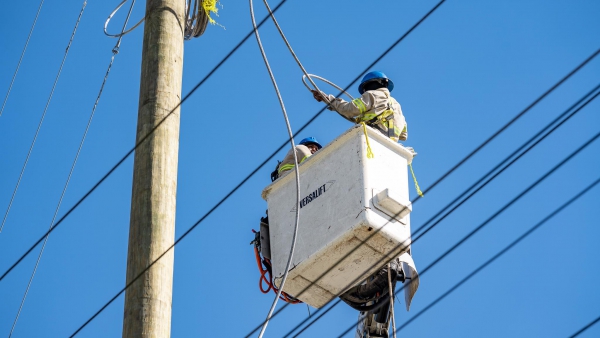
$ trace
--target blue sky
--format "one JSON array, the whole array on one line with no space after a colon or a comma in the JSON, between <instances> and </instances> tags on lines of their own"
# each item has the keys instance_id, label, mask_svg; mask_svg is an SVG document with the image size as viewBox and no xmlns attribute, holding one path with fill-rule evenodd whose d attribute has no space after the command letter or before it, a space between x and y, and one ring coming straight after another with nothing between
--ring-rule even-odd
<instances>
[{"instance_id":1,"label":"blue sky","mask_svg":"<svg viewBox=\"0 0 600 338\"><path fill-rule=\"evenodd\" d=\"M400 102L410 127L408 144L419 152L413 166L423 190L600 47L600 3L593 1L447 1L373 68L384 72L395 81L394 97ZM597 287L600 188L596 187L399 333L416 337L568 337L600 315L600 292ZM182 106L176 232L182 234L287 139L287 134L279 106L255 41L252 37ZM13 337L68 337L124 286L133 160L129 159L74 211L51 236ZM175 248L172 334L175 338L214 335L237 337L246 335L264 319L274 296L258 292L258 275L250 242L267 205L260 196L277 161L273 159ZM116 42L102 33L103 23L117 1L89 1L0 240L0 269L4 272L48 227ZM276 17L307 70L345 87L438 1L381 1L367 5L362 1L287 1ZM5 212L83 1L46 1L0 122L0 212ZM396 321L400 325L521 234L599 177L600 144L597 140L422 277L410 312L396 311ZM415 262L420 270L599 131L600 103L596 99L412 246ZM124 37L59 215L73 205L134 145L140 73L143 26ZM598 56L434 189L412 209L412 229L416 229L482 175L600 82L600 61ZM217 20L225 29L210 25L203 37L185 43L183 93L189 92L251 29L248 3L224 1ZM295 131L322 108L301 84L301 73L270 21L260 31ZM0 95L4 98L39 3L12 1L1 13ZM37 250L0 282L0 334L8 335L37 254ZM342 303L303 334L309 337L336 337L357 319L357 312ZM111 337L121 335L124 297L120 297L78 335L82 337ZM326 144L351 126L333 112L325 111L296 140L313 135ZM305 304L289 307L270 323L266 337L280 337L308 315ZM117 14L109 30L118 31L126 9ZM133 23L143 15L144 2L140 0L133 12ZM600 325L595 325L580 337L600 336ZM261 19L267 12L257 0L254 8ZM350 94L357 95L355 83Z\"/></svg>"}]
</instances>

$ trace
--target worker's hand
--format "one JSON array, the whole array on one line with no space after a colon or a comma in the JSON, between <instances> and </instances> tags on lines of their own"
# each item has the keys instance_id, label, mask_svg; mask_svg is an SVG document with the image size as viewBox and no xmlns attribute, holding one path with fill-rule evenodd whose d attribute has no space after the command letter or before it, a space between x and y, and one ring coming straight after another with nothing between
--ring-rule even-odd
<instances>
[{"instance_id":1,"label":"worker's hand","mask_svg":"<svg viewBox=\"0 0 600 338\"><path fill-rule=\"evenodd\" d=\"M319 91L315 90L311 90L312 93L315 100L319 101L317 102L322 102L324 99L322 95Z\"/></svg>"}]
</instances>

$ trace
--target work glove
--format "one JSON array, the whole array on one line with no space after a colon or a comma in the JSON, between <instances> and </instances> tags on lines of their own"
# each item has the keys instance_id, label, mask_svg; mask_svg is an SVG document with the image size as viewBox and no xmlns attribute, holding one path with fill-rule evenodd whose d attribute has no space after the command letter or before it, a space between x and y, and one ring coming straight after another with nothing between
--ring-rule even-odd
<instances>
[{"instance_id":1,"label":"work glove","mask_svg":"<svg viewBox=\"0 0 600 338\"><path fill-rule=\"evenodd\" d=\"M323 94L316 90L311 90L312 93L315 100L319 102L322 102L324 99Z\"/></svg>"}]
</instances>

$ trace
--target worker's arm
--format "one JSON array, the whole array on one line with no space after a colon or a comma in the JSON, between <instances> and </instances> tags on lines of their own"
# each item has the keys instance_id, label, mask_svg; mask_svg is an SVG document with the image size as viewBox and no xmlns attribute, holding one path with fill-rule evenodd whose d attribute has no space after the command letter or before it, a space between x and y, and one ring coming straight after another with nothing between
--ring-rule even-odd
<instances>
[{"instance_id":1,"label":"worker's arm","mask_svg":"<svg viewBox=\"0 0 600 338\"><path fill-rule=\"evenodd\" d=\"M348 102L340 98L336 98L332 95L327 95L322 92L320 94L313 90L313 96L320 102L324 97L328 99L330 103L330 111L332 108L342 115L346 117L351 119L363 113L372 109L374 105L375 99L372 93L367 92L363 93L360 97L350 102Z\"/></svg>"},{"instance_id":2,"label":"worker's arm","mask_svg":"<svg viewBox=\"0 0 600 338\"><path fill-rule=\"evenodd\" d=\"M295 164L294 161L294 154L291 149L286 155L280 165L278 170L280 174L286 171L292 170ZM309 157L311 156L311 152L309 148L304 145L297 145L295 148L297 158L299 163L301 163Z\"/></svg>"}]
</instances>

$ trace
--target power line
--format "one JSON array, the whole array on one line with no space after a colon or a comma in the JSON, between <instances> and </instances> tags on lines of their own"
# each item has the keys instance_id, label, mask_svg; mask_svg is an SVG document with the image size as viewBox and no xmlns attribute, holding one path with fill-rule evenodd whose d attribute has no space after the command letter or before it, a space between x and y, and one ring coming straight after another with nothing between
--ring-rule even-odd
<instances>
[{"instance_id":1,"label":"power line","mask_svg":"<svg viewBox=\"0 0 600 338\"><path fill-rule=\"evenodd\" d=\"M237 186L228 194L204 216L183 235L187 235L192 230L236 191L251 177L281 150L287 143L287 140L281 147L252 172ZM53 231L57 226L103 182L126 159L135 149L135 147L128 153L99 181L61 218L49 232ZM176 108L181 104L201 86L230 56L251 34L250 32L247 37L233 50L201 81L196 86L192 91L188 93ZM0 277L0 281L17 265L24 259L34 247L38 245L41 239L31 248L10 268ZM600 50L598 51L571 73L564 78L561 83L576 72L580 68L592 59ZM316 119L324 110L324 108L307 122L299 131L300 132ZM438 183L467 160L465 159L453 168L445 176L433 184L435 185ZM406 34L373 63L370 67L377 62L406 36ZM158 125L153 128L146 137L139 141L136 147L142 142L160 125L161 121ZM284 0L273 10L275 11L287 0ZM473 156L480 148L472 152L468 157ZM549 90L544 96L558 86L558 84ZM359 79L357 77L347 88ZM266 18L259 24L260 27ZM514 122L514 120L509 122L509 124ZM109 302L110 304L116 297ZM101 311L108 305L107 304ZM283 308L278 311L279 313ZM490 138L487 142L491 140Z\"/></svg>"},{"instance_id":2,"label":"power line","mask_svg":"<svg viewBox=\"0 0 600 338\"><path fill-rule=\"evenodd\" d=\"M115 300L134 282L140 277L168 252L193 230L207 217L223 203L282 149L287 144L287 140L271 155L256 168L243 180L183 234L164 252L151 263L147 268L142 271L129 283L111 299L98 311L70 336L73 337ZM369 66L361 74L370 68L379 61L386 55L422 22L446 0L442 0L393 44ZM295 133L297 134L309 125L313 121L324 111L326 107L324 107ZM136 147L148 137L173 111L173 110L151 130L148 135L138 142ZM97 183L94 189L124 161L129 154L129 152L101 181ZM185 101L206 79L205 77L190 93L187 94L179 105L175 109ZM360 78L359 74L343 91L347 89ZM287 0L283 0L280 4L275 7L272 12L275 13L277 9ZM286 304L272 316L274 317L284 308L289 304ZM267 18L264 18L258 26L259 27L264 23ZM243 43L251 33L239 44ZM90 194L93 190L90 190L86 196ZM337 96L343 95L341 91ZM208 76L214 72L215 68ZM0 282L5 274L0 278ZM73 206L76 207L80 202ZM134 148L130 152L136 149Z\"/></svg>"},{"instance_id":3,"label":"power line","mask_svg":"<svg viewBox=\"0 0 600 338\"><path fill-rule=\"evenodd\" d=\"M71 167L58 202L49 227L51 228L55 221L59 211L77 162L88 132L103 91L104 87L106 83L115 58L119 51L120 44L124 34L121 34L112 51L113 55L108 66L99 91L91 112L81 140ZM37 270L46 245L49 238L49 233L44 240L25 291L14 321L9 334L9 338L12 336L22 309ZM129 20L135 1L133 1L123 25L122 32L124 31ZM80 19L87 2L88 1L84 0L83 6L80 13L78 20Z\"/></svg>"},{"instance_id":4,"label":"power line","mask_svg":"<svg viewBox=\"0 0 600 338\"><path fill-rule=\"evenodd\" d=\"M463 197L474 187L481 182L498 168L504 165L504 167L486 182L477 189L441 218L413 240L412 245L416 242L426 233L442 221L446 217L501 173L515 162L521 157L549 135L588 104L600 94L600 91L579 107L551 129L546 131L546 133L533 144L526 148L525 147L563 117L577 106L599 88L600 85L598 85L566 110L527 141L523 144L516 148L514 152L501 161L491 170L483 176L474 184L460 194L451 202L443 208L435 216L431 218L416 230L415 233L419 233L419 231L425 228L429 223L452 205ZM284 338L287 337L305 323L312 318L306 318L285 334ZM327 309L324 313L313 319L313 321L317 321L321 317L328 312L342 300L338 300L332 307ZM508 164L507 161L520 152L520 154ZM378 261L375 265L382 263L382 261ZM323 308L314 313L318 314ZM354 280L351 285L358 281Z\"/></svg>"},{"instance_id":5,"label":"power line","mask_svg":"<svg viewBox=\"0 0 600 338\"><path fill-rule=\"evenodd\" d=\"M178 108L203 84L215 73L217 69L224 64L235 51L252 35L252 30L229 53L187 94L183 98L177 106L173 108L170 112L149 131L148 134L141 139L98 181L53 225L53 227L44 234L12 265L0 277L1 282L24 258L30 254L33 249L43 241L45 237L56 229L72 212L96 190L147 138L151 136L154 131ZM242 182L236 189L244 183L276 154L276 152L266 160ZM273 12L275 12L288 0L283 0L274 8ZM259 28L268 18L268 15L258 25ZM232 194L228 194L227 198Z\"/></svg>"},{"instance_id":6,"label":"power line","mask_svg":"<svg viewBox=\"0 0 600 338\"><path fill-rule=\"evenodd\" d=\"M515 156L521 157L555 130L572 117L594 99L598 96L598 93L582 105L580 106L579 105L596 91L600 88L600 84L591 90L552 121L538 131L537 133L524 143L518 147L509 155L502 160L493 168L460 194L437 213L424 223L421 227L417 229L413 235L418 235L417 239L422 236L442 220L450 213L472 196L473 194L470 195L448 213L447 213L433 225L427 229L422 235L418 233L464 196L470 191L481 183L490 175L500 168ZM512 161L502 169L494 176L496 176L516 161ZM489 180L478 188L479 191L484 186L492 180ZM528 147L534 140L536 143L532 146ZM523 151L524 148L528 146L527 150ZM571 110L579 106L575 111ZM572 111L571 114L567 115L570 111Z\"/></svg>"},{"instance_id":7,"label":"power line","mask_svg":"<svg viewBox=\"0 0 600 338\"><path fill-rule=\"evenodd\" d=\"M29 33L24 47L20 57L16 68L11 81L1 108L0 111L0 117L2 114L4 109L12 88L25 53L27 48L35 26L43 5L44 1L45 0L41 0L41 1L36 14L31 28Z\"/></svg>"},{"instance_id":8,"label":"power line","mask_svg":"<svg viewBox=\"0 0 600 338\"><path fill-rule=\"evenodd\" d=\"M271 68L260 38L260 35L256 26L253 4L253 0L249 0L250 14L256 40L264 62L267 69L278 99L283 115L286 126L293 155L295 178L296 202L294 203L298 206L301 198L300 177L298 155L293 138L294 136L290 124L286 109L274 75ZM294 228L292 236L292 240L284 274L272 304L270 308L258 338L262 338L265 332L272 314L275 309L277 303L280 298L289 273L297 241L297 237L299 226L299 220L300 208L296 208L295 213L295 217ZM274 16L265 0L265 4L273 20L279 28Z\"/></svg>"},{"instance_id":9,"label":"power line","mask_svg":"<svg viewBox=\"0 0 600 338\"><path fill-rule=\"evenodd\" d=\"M571 336L568 338L573 338L577 337L577 336L585 331L594 325L598 322L600 321L600 316L588 324Z\"/></svg>"},{"instance_id":10,"label":"power line","mask_svg":"<svg viewBox=\"0 0 600 338\"><path fill-rule=\"evenodd\" d=\"M600 182L600 178L599 178L580 192L543 219L500 251L495 255L489 259L444 293L404 323L397 328L397 332L401 330L430 309L466 282L508 251L536 230L579 198L594 187Z\"/></svg>"},{"instance_id":11,"label":"power line","mask_svg":"<svg viewBox=\"0 0 600 338\"><path fill-rule=\"evenodd\" d=\"M86 7L87 1L84 1L83 5L70 38L57 74L49 96L41 117L36 131L18 179L4 216L1 224L0 225L0 231L1 233L9 213L25 170L41 128L50 103L68 54L83 13L83 11ZM41 10L41 3L40 8ZM36 18L37 21L37 15Z\"/></svg>"},{"instance_id":12,"label":"power line","mask_svg":"<svg viewBox=\"0 0 600 338\"><path fill-rule=\"evenodd\" d=\"M596 56L600 53L600 49L598 49L589 57L544 93L537 99L523 110L475 149L455 165L439 178L427 189L423 193L429 192L443 180L490 142L509 126L521 117L555 89L578 71ZM355 251L358 247L352 250L320 276L302 291L301 293L305 291L309 288L327 273L333 269L342 260ZM285 304L281 309L277 311L273 317L275 316L288 306L290 304ZM250 333L245 336L247 338L259 328L260 328L260 325L253 329ZM422 197L418 196L410 202L413 204ZM369 236L373 236L378 232L375 232ZM365 243L363 240L359 246ZM348 90L347 86L344 90ZM308 122L312 122L312 118L311 120Z\"/></svg>"},{"instance_id":13,"label":"power line","mask_svg":"<svg viewBox=\"0 0 600 338\"><path fill-rule=\"evenodd\" d=\"M486 226L493 220L511 206L524 196L530 191L578 154L600 137L600 131L587 141L581 146L569 155L530 185L515 197L478 226L470 232L426 267L420 274L421 277L456 249L466 242L470 238ZM340 337L352 329L353 325L343 333ZM406 285L403 285L396 293L404 289ZM307 325L311 326L314 322Z\"/></svg>"},{"instance_id":14,"label":"power line","mask_svg":"<svg viewBox=\"0 0 600 338\"><path fill-rule=\"evenodd\" d=\"M140 277L169 251L183 239L234 193L272 158L287 144L287 141L262 163L256 168L243 180L222 199L174 242L175 243L156 259L134 279L131 283L127 285L112 298L70 337L74 336L90 322L123 293L136 279ZM543 98L574 74L597 55L600 51L599 49L581 64L547 91L532 104L527 107L518 117L514 118L498 132L486 141L488 143L510 124L514 123L518 118L523 115ZM432 185L427 191L431 189L466 161L464 158L463 160ZM316 119L325 109L324 107L302 127L296 133L300 132ZM417 25L421 23L424 19L421 20L392 45L395 46L407 36ZM386 55L392 48L390 47L377 59L367 69L367 70ZM275 317L279 313L289 305L286 304L276 312L275 312L271 318ZM467 157L472 156L484 146L480 146ZM352 84L358 80L360 76L359 76L343 90L347 90ZM430 15L444 0L425 15ZM262 326L261 324L247 335L250 335ZM160 124L162 120L154 129L149 132L150 135ZM184 97L184 101L191 93L191 92ZM278 6L272 11L275 12ZM143 138L138 144L144 141ZM194 90L201 84L200 82ZM117 169L115 166L112 170ZM124 161L124 157L121 161ZM263 20L261 24L265 21ZM338 96L342 94L341 92ZM103 179L107 177L106 175Z\"/></svg>"}]
</instances>

